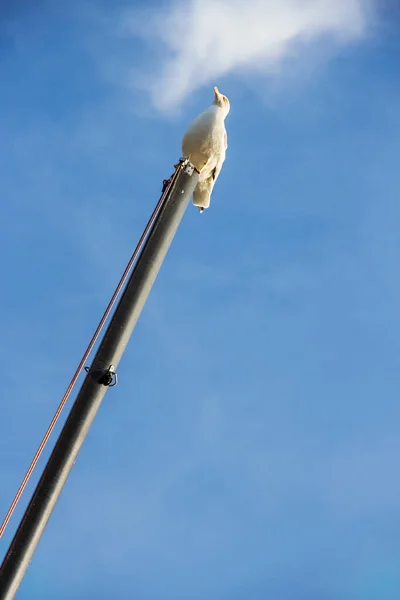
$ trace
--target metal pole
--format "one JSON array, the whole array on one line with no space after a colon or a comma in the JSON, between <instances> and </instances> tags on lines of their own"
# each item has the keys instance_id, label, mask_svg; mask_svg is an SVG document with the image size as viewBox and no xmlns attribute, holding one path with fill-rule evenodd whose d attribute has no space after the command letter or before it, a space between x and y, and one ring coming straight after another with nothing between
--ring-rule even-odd
<instances>
[{"instance_id":1,"label":"metal pole","mask_svg":"<svg viewBox=\"0 0 400 600\"><path fill-rule=\"evenodd\" d=\"M188 161L182 161L177 167L177 172L158 216L152 228L97 352L51 455L2 564L0 571L0 600L11 600L15 595L32 558L34 552L96 414L107 390L116 380L115 370L120 360L185 211L198 180L198 174Z\"/></svg>"}]
</instances>

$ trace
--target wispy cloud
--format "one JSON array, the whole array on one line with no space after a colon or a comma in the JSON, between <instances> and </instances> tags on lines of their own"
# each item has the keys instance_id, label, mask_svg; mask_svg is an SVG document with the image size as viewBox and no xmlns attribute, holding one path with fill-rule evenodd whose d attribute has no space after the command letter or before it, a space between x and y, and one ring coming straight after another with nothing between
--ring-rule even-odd
<instances>
[{"instance_id":1,"label":"wispy cloud","mask_svg":"<svg viewBox=\"0 0 400 600\"><path fill-rule=\"evenodd\" d=\"M153 105L160 110L170 110L179 106L193 90L207 83L215 83L217 79L228 74L269 73L275 72L287 58L295 54L297 58L314 43L324 38L331 41L337 47L362 38L367 28L372 0L249 0L245 3L241 0L173 0L167 4L163 10L147 12L146 19L137 19L138 15L125 15L124 22L131 34L140 36L156 52L161 51L156 61L157 67L147 76L139 77L140 84L135 73L135 84L144 87L149 94Z\"/></svg>"}]
</instances>

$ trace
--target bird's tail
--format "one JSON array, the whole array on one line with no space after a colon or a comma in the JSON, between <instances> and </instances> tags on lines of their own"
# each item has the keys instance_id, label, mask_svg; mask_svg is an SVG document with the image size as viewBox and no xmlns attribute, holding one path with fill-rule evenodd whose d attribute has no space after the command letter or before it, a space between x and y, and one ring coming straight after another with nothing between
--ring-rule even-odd
<instances>
[{"instance_id":1,"label":"bird's tail","mask_svg":"<svg viewBox=\"0 0 400 600\"><path fill-rule=\"evenodd\" d=\"M193 204L200 208L208 208L210 205L210 197L214 182L209 180L198 183L194 191L193 196Z\"/></svg>"}]
</instances>

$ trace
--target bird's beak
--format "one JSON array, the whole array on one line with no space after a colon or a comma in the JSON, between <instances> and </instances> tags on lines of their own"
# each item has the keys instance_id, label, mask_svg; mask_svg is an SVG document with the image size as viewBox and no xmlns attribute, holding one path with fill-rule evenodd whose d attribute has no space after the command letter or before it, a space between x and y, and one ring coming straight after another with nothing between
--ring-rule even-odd
<instances>
[{"instance_id":1,"label":"bird's beak","mask_svg":"<svg viewBox=\"0 0 400 600\"><path fill-rule=\"evenodd\" d=\"M219 97L220 93L217 87L218 86L214 86L214 92L216 97Z\"/></svg>"}]
</instances>

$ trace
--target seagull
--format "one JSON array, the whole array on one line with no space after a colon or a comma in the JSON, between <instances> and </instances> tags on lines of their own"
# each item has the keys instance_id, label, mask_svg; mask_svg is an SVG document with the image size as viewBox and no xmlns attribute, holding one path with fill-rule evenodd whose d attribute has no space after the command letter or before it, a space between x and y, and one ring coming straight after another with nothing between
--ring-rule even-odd
<instances>
[{"instance_id":1,"label":"seagull","mask_svg":"<svg viewBox=\"0 0 400 600\"><path fill-rule=\"evenodd\" d=\"M184 157L189 159L200 174L199 180L193 194L193 203L201 213L210 206L210 197L216 180L221 170L224 161L227 148L227 134L224 121L230 110L230 103L227 97L220 93L215 85L214 90L215 97L212 105L197 117L189 126L182 140L182 152Z\"/></svg>"}]
</instances>

